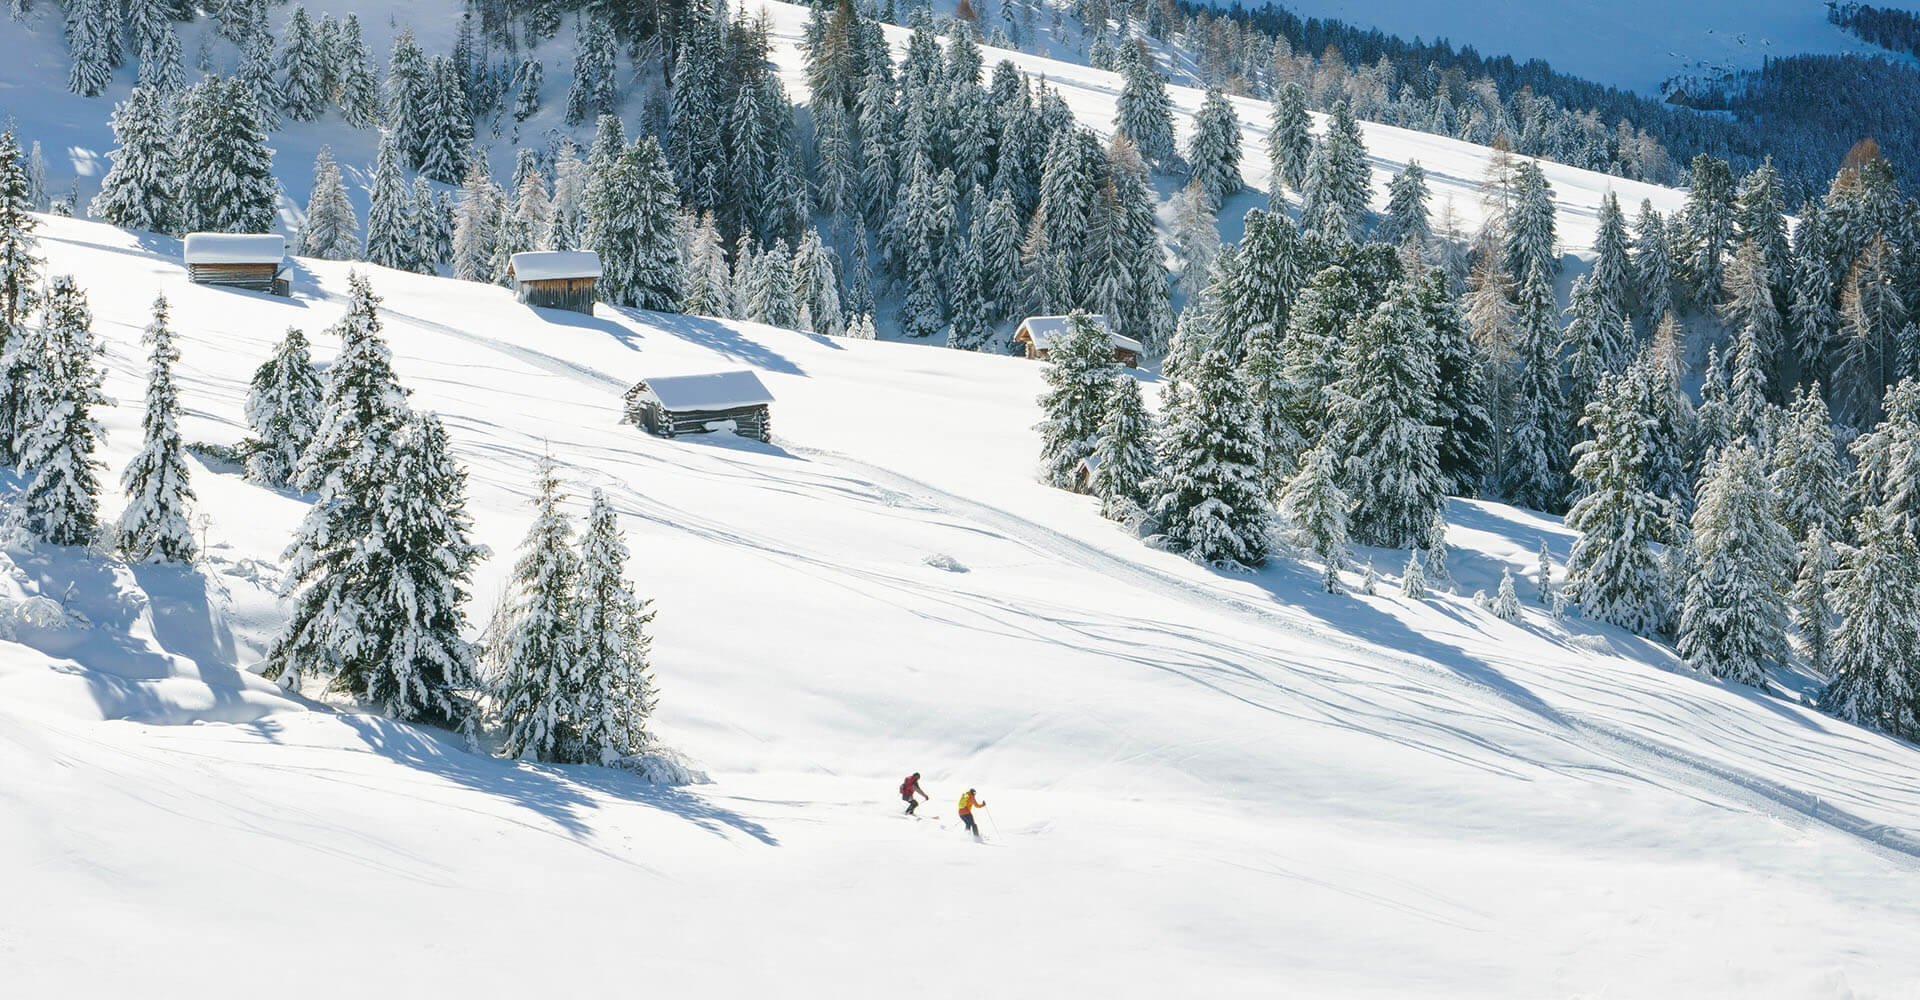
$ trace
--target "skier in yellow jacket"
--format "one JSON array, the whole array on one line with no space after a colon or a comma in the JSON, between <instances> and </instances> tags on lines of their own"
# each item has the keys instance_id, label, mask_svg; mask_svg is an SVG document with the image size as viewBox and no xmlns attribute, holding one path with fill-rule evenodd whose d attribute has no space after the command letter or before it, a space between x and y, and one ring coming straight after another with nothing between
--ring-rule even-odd
<instances>
[{"instance_id":1,"label":"skier in yellow jacket","mask_svg":"<svg viewBox=\"0 0 1920 1000\"><path fill-rule=\"evenodd\" d=\"M974 808L986 808L986 804L983 799L976 798L976 791L970 787L959 799L958 810L960 818L968 831L977 839L981 839L981 833L971 813Z\"/></svg>"}]
</instances>

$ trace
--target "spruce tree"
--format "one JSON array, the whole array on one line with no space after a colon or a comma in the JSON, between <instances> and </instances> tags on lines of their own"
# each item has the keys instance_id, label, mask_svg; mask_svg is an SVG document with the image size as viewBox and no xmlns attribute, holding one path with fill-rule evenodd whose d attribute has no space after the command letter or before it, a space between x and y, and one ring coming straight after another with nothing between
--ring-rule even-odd
<instances>
[{"instance_id":1,"label":"spruce tree","mask_svg":"<svg viewBox=\"0 0 1920 1000\"><path fill-rule=\"evenodd\" d=\"M408 231L415 245L414 266L422 274L436 274L441 265L450 261L452 252L452 208L450 198L444 195L436 196L431 184L424 176L415 176L408 204Z\"/></svg>"},{"instance_id":2,"label":"spruce tree","mask_svg":"<svg viewBox=\"0 0 1920 1000\"><path fill-rule=\"evenodd\" d=\"M1649 421L1640 411L1631 380L1604 375L1581 423L1590 437L1574 448L1576 462L1573 473L1586 492L1567 514L1566 525L1579 533L1568 566L1568 584L1586 616L1644 635L1652 635L1664 621L1667 581L1653 544L1670 513L1664 500L1649 493L1646 485Z\"/></svg>"},{"instance_id":3,"label":"spruce tree","mask_svg":"<svg viewBox=\"0 0 1920 1000\"><path fill-rule=\"evenodd\" d=\"M1439 470L1446 480L1446 494L1473 497L1490 474L1495 434L1482 355L1476 350L1455 300L1448 292L1446 276L1436 269L1428 271L1419 281L1417 299L1422 321L1433 343L1436 384L1433 424L1441 429L1438 447Z\"/></svg>"},{"instance_id":4,"label":"spruce tree","mask_svg":"<svg viewBox=\"0 0 1920 1000\"><path fill-rule=\"evenodd\" d=\"M1137 380L1125 374L1113 377L1093 452L1098 472L1092 491L1102 500L1102 515L1113 520L1127 522L1143 516L1151 497L1152 480L1156 472L1154 445L1157 429L1154 419L1147 410Z\"/></svg>"},{"instance_id":5,"label":"spruce tree","mask_svg":"<svg viewBox=\"0 0 1920 1000\"><path fill-rule=\"evenodd\" d=\"M1307 111L1305 90L1297 83L1289 81L1280 86L1274 98L1267 145L1272 175L1270 199L1277 208L1282 185L1298 193L1304 191L1308 174L1308 164L1313 148L1311 119Z\"/></svg>"},{"instance_id":6,"label":"spruce tree","mask_svg":"<svg viewBox=\"0 0 1920 1000\"><path fill-rule=\"evenodd\" d=\"M273 226L279 186L272 173L273 150L268 149L260 112L253 96L240 81L210 77L185 94L178 127L182 156L178 165L180 229L185 232L264 233Z\"/></svg>"},{"instance_id":7,"label":"spruce tree","mask_svg":"<svg viewBox=\"0 0 1920 1000\"><path fill-rule=\"evenodd\" d=\"M574 623L571 648L572 672L577 681L577 760L608 765L643 752L653 743L646 726L657 700L650 671L651 638L645 632L654 615L649 603L635 595L625 573L630 553L607 495L596 487L581 544L573 597Z\"/></svg>"},{"instance_id":8,"label":"spruce tree","mask_svg":"<svg viewBox=\"0 0 1920 1000\"><path fill-rule=\"evenodd\" d=\"M1707 305L1713 302L1723 284L1725 263L1733 244L1735 229L1735 188L1732 174L1727 162L1703 153L1693 158L1687 204L1679 222L1682 238L1679 250L1684 263L1684 275L1696 302Z\"/></svg>"},{"instance_id":9,"label":"spruce tree","mask_svg":"<svg viewBox=\"0 0 1920 1000\"><path fill-rule=\"evenodd\" d=\"M730 277L726 264L724 241L718 232L711 211L702 214L692 229L688 252L685 293L681 305L681 311L693 315L723 317L730 315Z\"/></svg>"},{"instance_id":10,"label":"spruce tree","mask_svg":"<svg viewBox=\"0 0 1920 1000\"><path fill-rule=\"evenodd\" d=\"M143 336L150 349L150 370L143 427L143 447L127 467L122 480L129 501L118 523L117 546L129 562L192 562L197 550L187 515L187 504L194 498L178 426L178 402L171 369L179 357L168 322L168 304L163 295L153 303L153 318Z\"/></svg>"},{"instance_id":11,"label":"spruce tree","mask_svg":"<svg viewBox=\"0 0 1920 1000\"><path fill-rule=\"evenodd\" d=\"M1330 391L1331 428L1328 436L1339 450L1344 475L1343 484L1353 499L1352 533L1361 544L1401 548L1419 543L1445 499L1445 483L1439 464L1439 428L1433 425L1437 379L1430 332L1424 325L1413 288L1402 283L1351 332L1343 357L1343 375Z\"/></svg>"},{"instance_id":12,"label":"spruce tree","mask_svg":"<svg viewBox=\"0 0 1920 1000\"><path fill-rule=\"evenodd\" d=\"M1158 168L1169 164L1176 154L1170 101L1164 80L1145 58L1140 57L1138 48L1129 44L1124 51L1135 53L1123 67L1123 87L1116 106L1115 130L1133 143L1144 163Z\"/></svg>"},{"instance_id":13,"label":"spruce tree","mask_svg":"<svg viewBox=\"0 0 1920 1000\"><path fill-rule=\"evenodd\" d=\"M1563 509L1565 494L1563 457L1568 451L1558 357L1558 332L1553 325L1551 287L1545 273L1535 268L1521 285L1518 318L1520 369L1505 457L1503 491L1509 501L1517 505L1550 512Z\"/></svg>"},{"instance_id":14,"label":"spruce tree","mask_svg":"<svg viewBox=\"0 0 1920 1000\"><path fill-rule=\"evenodd\" d=\"M414 39L410 29L402 28L394 40L389 60L385 85L385 125L393 131L409 166L418 169L426 154L428 125L434 102L433 82L426 56Z\"/></svg>"},{"instance_id":15,"label":"spruce tree","mask_svg":"<svg viewBox=\"0 0 1920 1000\"><path fill-rule=\"evenodd\" d=\"M1282 342L1283 371L1285 378L1285 406L1289 414L1294 436L1305 445L1320 441L1330 422L1328 409L1334 385L1344 376L1343 352L1354 317L1365 314L1366 308L1359 285L1349 270L1336 264L1323 269L1311 279L1294 302Z\"/></svg>"},{"instance_id":16,"label":"spruce tree","mask_svg":"<svg viewBox=\"0 0 1920 1000\"><path fill-rule=\"evenodd\" d=\"M1303 230L1335 239L1351 241L1359 237L1361 222L1367 210L1370 170L1367 164L1367 152L1357 123L1347 102L1339 101L1333 107L1325 137L1314 147L1307 166L1301 221Z\"/></svg>"},{"instance_id":17,"label":"spruce tree","mask_svg":"<svg viewBox=\"0 0 1920 1000\"><path fill-rule=\"evenodd\" d=\"M1429 594L1424 570L1418 549L1410 550L1408 561L1404 569L1401 584L1402 595L1412 600L1420 601L1426 599Z\"/></svg>"},{"instance_id":18,"label":"spruce tree","mask_svg":"<svg viewBox=\"0 0 1920 1000\"><path fill-rule=\"evenodd\" d=\"M1301 460L1298 469L1282 489L1279 500L1280 515L1293 529L1300 540L1323 565L1322 585L1328 593L1342 593L1340 574L1347 561L1349 496L1341 487L1337 459L1333 450L1325 441L1310 449Z\"/></svg>"},{"instance_id":19,"label":"spruce tree","mask_svg":"<svg viewBox=\"0 0 1920 1000\"><path fill-rule=\"evenodd\" d=\"M1588 286L1595 301L1597 322L1602 329L1610 331L1630 330L1633 314L1635 276L1629 254L1629 239L1626 220L1616 195L1609 191L1601 202L1598 229L1594 245L1595 261L1588 279ZM1631 341L1621 336L1618 342L1622 361Z\"/></svg>"},{"instance_id":20,"label":"spruce tree","mask_svg":"<svg viewBox=\"0 0 1920 1000\"><path fill-rule=\"evenodd\" d=\"M263 485L282 487L289 486L303 454L315 435L322 411L323 385L311 361L308 342L300 330L290 327L270 358L257 369L251 380L244 414L253 433L240 448L246 456L246 478Z\"/></svg>"},{"instance_id":21,"label":"spruce tree","mask_svg":"<svg viewBox=\"0 0 1920 1000\"><path fill-rule=\"evenodd\" d=\"M455 207L452 243L452 271L454 277L469 281L489 281L492 277L492 262L499 245L499 222L504 206L504 195L487 173L484 160L477 158L469 167Z\"/></svg>"},{"instance_id":22,"label":"spruce tree","mask_svg":"<svg viewBox=\"0 0 1920 1000\"><path fill-rule=\"evenodd\" d=\"M67 26L67 40L71 61L67 84L70 91L81 96L94 97L102 94L111 81L114 58L113 54L117 49L117 27L114 16L117 7L112 0L73 0L68 9Z\"/></svg>"},{"instance_id":23,"label":"spruce tree","mask_svg":"<svg viewBox=\"0 0 1920 1000\"><path fill-rule=\"evenodd\" d=\"M1180 376L1188 383L1173 394L1159 451L1159 468L1154 509L1169 547L1199 561L1214 566L1261 566L1267 558L1269 518L1267 494L1259 466L1265 450L1241 379L1225 353L1210 349Z\"/></svg>"},{"instance_id":24,"label":"spruce tree","mask_svg":"<svg viewBox=\"0 0 1920 1000\"><path fill-rule=\"evenodd\" d=\"M377 473L381 481L371 518L375 540L366 567L369 605L375 612L376 628L365 656L346 660L333 688L351 692L397 718L459 727L473 712L469 693L479 688L472 649L462 636L466 623L462 607L467 599L474 564L487 550L471 541L472 524L466 512L466 472L450 457L445 429L433 414L415 413L402 426Z\"/></svg>"},{"instance_id":25,"label":"spruce tree","mask_svg":"<svg viewBox=\"0 0 1920 1000\"><path fill-rule=\"evenodd\" d=\"M1222 91L1210 89L1194 120L1194 126L1187 152L1187 160L1195 184L1209 195L1216 206L1240 191L1244 184L1240 171L1241 144L1242 138L1238 117Z\"/></svg>"},{"instance_id":26,"label":"spruce tree","mask_svg":"<svg viewBox=\"0 0 1920 1000\"><path fill-rule=\"evenodd\" d=\"M1716 455L1703 482L1691 524L1695 571L1686 583L1679 625L1679 647L1690 666L1716 677L1765 688L1765 665L1779 662L1785 655L1786 608L1781 587L1792 571L1794 552L1792 539L1776 519L1776 501L1759 454L1747 444L1737 444Z\"/></svg>"},{"instance_id":27,"label":"spruce tree","mask_svg":"<svg viewBox=\"0 0 1920 1000\"><path fill-rule=\"evenodd\" d=\"M804 232L793 261L793 286L800 305L800 329L836 336L844 331L845 323L840 301L837 268L832 253L820 239L818 231L810 227Z\"/></svg>"},{"instance_id":28,"label":"spruce tree","mask_svg":"<svg viewBox=\"0 0 1920 1000\"><path fill-rule=\"evenodd\" d=\"M1828 411L1817 384L1804 392L1797 386L1787 420L1783 422L1772 456L1773 485L1780 504L1779 519L1793 537L1804 537L1817 527L1829 538L1839 535L1845 504L1842 488L1842 466Z\"/></svg>"},{"instance_id":29,"label":"spruce tree","mask_svg":"<svg viewBox=\"0 0 1920 1000\"><path fill-rule=\"evenodd\" d=\"M471 112L459 73L448 58L435 56L430 63L428 97L422 112L425 117L419 130L420 145L418 164L420 173L437 182L451 184L459 183L465 171L467 156L474 140Z\"/></svg>"},{"instance_id":30,"label":"spruce tree","mask_svg":"<svg viewBox=\"0 0 1920 1000\"><path fill-rule=\"evenodd\" d=\"M342 175L329 146L323 145L315 158L313 186L296 242L297 252L306 256L336 260L352 260L359 256L361 248L358 233L358 218L346 191Z\"/></svg>"},{"instance_id":31,"label":"spruce tree","mask_svg":"<svg viewBox=\"0 0 1920 1000\"><path fill-rule=\"evenodd\" d=\"M1832 681L1819 699L1823 709L1844 720L1909 738L1920 735L1920 714L1916 714L1915 701L1920 694L1920 676L1916 676L1916 662L1920 662L1920 556L1905 525L1872 506L1860 513L1854 527L1857 543L1845 551L1832 591L1832 603L1840 621L1831 638Z\"/></svg>"},{"instance_id":32,"label":"spruce tree","mask_svg":"<svg viewBox=\"0 0 1920 1000\"><path fill-rule=\"evenodd\" d=\"M1521 618L1521 609L1515 588L1511 569L1503 568L1502 577L1491 610L1495 617L1503 621L1516 622Z\"/></svg>"},{"instance_id":33,"label":"spruce tree","mask_svg":"<svg viewBox=\"0 0 1920 1000\"><path fill-rule=\"evenodd\" d=\"M597 286L602 297L610 303L669 313L680 309L685 281L679 238L678 194L664 154L653 136L645 136L620 153L604 183L589 183L588 226L584 242L601 256L603 274Z\"/></svg>"},{"instance_id":34,"label":"spruce tree","mask_svg":"<svg viewBox=\"0 0 1920 1000\"><path fill-rule=\"evenodd\" d=\"M118 147L108 154L111 165L89 210L94 216L119 227L162 233L178 233L176 195L178 188L176 138L172 130L165 99L154 90L137 86L115 110L111 122Z\"/></svg>"},{"instance_id":35,"label":"spruce tree","mask_svg":"<svg viewBox=\"0 0 1920 1000\"><path fill-rule=\"evenodd\" d=\"M1669 244L1666 223L1649 201L1643 201L1637 222L1637 231L1633 249L1632 262L1640 298L1640 317L1647 326L1658 323L1672 309L1672 250Z\"/></svg>"},{"instance_id":36,"label":"spruce tree","mask_svg":"<svg viewBox=\"0 0 1920 1000\"><path fill-rule=\"evenodd\" d=\"M1410 161L1388 184L1388 205L1375 234L1376 240L1396 245L1409 244L1424 250L1433 239L1427 208L1428 194L1425 171L1417 161Z\"/></svg>"},{"instance_id":37,"label":"spruce tree","mask_svg":"<svg viewBox=\"0 0 1920 1000\"><path fill-rule=\"evenodd\" d=\"M28 326L27 318L36 305L43 261L38 255L34 233L39 224L32 214L32 186L12 131L0 132L0 460L10 465L18 461L20 445L27 429L24 390L29 373L37 364L40 353L23 347L22 341L30 337L40 338L42 331Z\"/></svg>"},{"instance_id":38,"label":"spruce tree","mask_svg":"<svg viewBox=\"0 0 1920 1000\"><path fill-rule=\"evenodd\" d=\"M381 104L378 86L357 14L348 12L343 20L335 41L333 55L334 63L333 76L336 86L334 97L344 120L354 128L367 128L381 118Z\"/></svg>"},{"instance_id":39,"label":"spruce tree","mask_svg":"<svg viewBox=\"0 0 1920 1000\"><path fill-rule=\"evenodd\" d=\"M1051 350L1043 377L1049 388L1039 401L1045 416L1038 428L1042 435L1042 481L1057 488L1071 488L1079 462L1094 454L1101 423L1105 417L1114 377L1113 349L1108 333L1085 313L1077 311L1069 316L1067 334Z\"/></svg>"},{"instance_id":40,"label":"spruce tree","mask_svg":"<svg viewBox=\"0 0 1920 1000\"><path fill-rule=\"evenodd\" d=\"M280 76L278 90L281 108L295 121L310 121L320 116L325 110L327 99L324 83L324 55L312 21L303 6L295 5L283 37L279 60Z\"/></svg>"},{"instance_id":41,"label":"spruce tree","mask_svg":"<svg viewBox=\"0 0 1920 1000\"><path fill-rule=\"evenodd\" d=\"M1261 469L1267 495L1276 496L1282 484L1293 473L1295 464L1309 443L1296 429L1291 412L1281 339L1270 323L1261 323L1250 333L1240 369L1264 448Z\"/></svg>"},{"instance_id":42,"label":"spruce tree","mask_svg":"<svg viewBox=\"0 0 1920 1000\"><path fill-rule=\"evenodd\" d=\"M562 508L565 498L550 454L542 460L535 483L535 518L522 543L512 579L514 601L505 634L496 638L503 648L499 675L495 681L495 696L506 731L503 749L508 756L550 761L572 760L582 744L577 717L583 688L574 658L579 560L572 546L573 520Z\"/></svg>"},{"instance_id":43,"label":"spruce tree","mask_svg":"<svg viewBox=\"0 0 1920 1000\"><path fill-rule=\"evenodd\" d=\"M1838 556L1823 527L1816 522L1809 528L1796 556L1797 569L1789 600L1792 626L1798 637L1800 651L1808 667L1821 676L1826 676L1831 669L1834 623L1832 584L1834 571L1838 565Z\"/></svg>"},{"instance_id":44,"label":"spruce tree","mask_svg":"<svg viewBox=\"0 0 1920 1000\"><path fill-rule=\"evenodd\" d=\"M1537 162L1524 159L1516 170L1512 210L1508 218L1504 250L1508 270L1515 275L1529 275L1536 269L1550 281L1559 270L1555 228L1555 213L1552 188Z\"/></svg>"},{"instance_id":45,"label":"spruce tree","mask_svg":"<svg viewBox=\"0 0 1920 1000\"><path fill-rule=\"evenodd\" d=\"M93 416L94 407L112 403L100 390L103 374L98 362L99 350L91 334L92 317L85 296L70 276L60 275L49 283L40 336L15 348L36 358L25 384L18 387L26 404L21 422L20 471L26 484L13 509L13 526L35 540L54 545L85 545L92 542L98 530L99 461L93 455L105 431Z\"/></svg>"},{"instance_id":46,"label":"spruce tree","mask_svg":"<svg viewBox=\"0 0 1920 1000\"><path fill-rule=\"evenodd\" d=\"M418 249L412 241L409 223L409 194L400 166L401 153L395 132L383 129L370 192L365 259L372 264L402 270L413 270Z\"/></svg>"}]
</instances>

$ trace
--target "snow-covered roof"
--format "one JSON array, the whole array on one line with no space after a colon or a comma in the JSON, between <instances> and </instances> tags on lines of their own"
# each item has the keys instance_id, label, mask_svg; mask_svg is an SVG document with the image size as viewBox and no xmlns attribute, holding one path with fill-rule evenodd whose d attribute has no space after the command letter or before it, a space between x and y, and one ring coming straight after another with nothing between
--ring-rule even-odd
<instances>
[{"instance_id":1,"label":"snow-covered roof","mask_svg":"<svg viewBox=\"0 0 1920 1000\"><path fill-rule=\"evenodd\" d=\"M651 395L665 409L674 411L727 409L773 403L773 397L751 370L737 370L704 374L653 378L642 381L635 389L641 395Z\"/></svg>"},{"instance_id":2,"label":"snow-covered roof","mask_svg":"<svg viewBox=\"0 0 1920 1000\"><path fill-rule=\"evenodd\" d=\"M277 234L190 233L184 238L183 259L186 264L279 264L286 255L285 237Z\"/></svg>"},{"instance_id":3,"label":"snow-covered roof","mask_svg":"<svg viewBox=\"0 0 1920 1000\"><path fill-rule=\"evenodd\" d=\"M1066 339L1070 332L1069 315L1027 317L1022 322L1019 329L1025 332L1036 348L1050 350ZM1144 347L1140 342L1113 332L1103 314L1091 314L1085 318L1106 330L1114 346L1137 353L1144 353Z\"/></svg>"},{"instance_id":4,"label":"snow-covered roof","mask_svg":"<svg viewBox=\"0 0 1920 1000\"><path fill-rule=\"evenodd\" d=\"M554 280L601 277L602 267L598 254L591 251L533 251L512 254L510 264L513 275L519 281Z\"/></svg>"}]
</instances>

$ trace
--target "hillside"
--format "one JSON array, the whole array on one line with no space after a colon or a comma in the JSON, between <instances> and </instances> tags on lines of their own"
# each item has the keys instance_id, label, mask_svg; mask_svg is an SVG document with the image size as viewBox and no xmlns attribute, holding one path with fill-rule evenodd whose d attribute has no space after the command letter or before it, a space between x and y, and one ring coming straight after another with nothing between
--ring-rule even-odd
<instances>
[{"instance_id":1,"label":"hillside","mask_svg":"<svg viewBox=\"0 0 1920 1000\"><path fill-rule=\"evenodd\" d=\"M25 22L0 19L0 51L23 53L24 60L0 77L0 101L25 142L40 141L50 157L50 189L57 195L77 189L82 210L97 191L114 141L107 117L133 84L132 70L123 67L105 97L85 98L66 92L67 58L54 15L43 10ZM1427 168L1435 215L1452 206L1464 236L1476 231L1483 218L1478 191L1489 152L1483 147L1436 135L1365 122L1364 133L1371 159L1374 208L1384 208L1386 182L1412 160ZM297 229L310 192L312 161L321 146L330 144L348 179L349 193L364 221L377 137L375 130L349 128L335 113L309 123L286 121L269 137L281 186L280 223L288 233ZM1630 211L1646 198L1665 214L1683 205L1684 192L1543 161L1554 190L1561 247L1574 254L1586 253L1592 244L1598 203L1608 190L1615 191ZM1118 74L1041 56L982 46L983 61L990 67L1005 59L1059 91L1084 124L1110 136L1121 82ZM1240 219L1247 208L1264 205L1269 176L1264 142L1271 108L1264 100L1233 99L1243 130L1243 172L1250 190L1225 204L1220 214L1223 239L1237 239ZM552 67L543 89L543 112L518 128L524 144L570 134L584 149L591 137L591 127L567 128L562 117L573 36L567 32L536 51ZM422 45L436 52L451 47L459 7L453 0L432 0L409 8L404 20L366 16L367 41L379 61L401 25L413 30ZM753 2L746 9L766 12L781 78L794 102L805 102L807 91L799 45L807 24L807 7L779 2ZM1205 92L1192 87L1170 86L1176 128L1183 144ZM496 176L511 167L514 145L512 134L481 136ZM329 0L304 4L315 15L348 13L356 5ZM181 29L189 51L212 30L204 22ZM231 70L232 45L214 40L216 69ZM1160 177L1158 193L1166 216L1178 181ZM888 25L887 34L897 54L905 51L908 29ZM632 94L628 106L636 106L644 95Z\"/></svg>"},{"instance_id":2,"label":"hillside","mask_svg":"<svg viewBox=\"0 0 1920 1000\"><path fill-rule=\"evenodd\" d=\"M1717 78L1728 73L1759 68L1766 59L1803 54L1874 53L1882 51L1827 22L1827 5L1819 0L1755 0L1674 4L1643 0L1607 2L1584 0L1548 4L1495 0L1440 5L1399 0L1288 0L1280 5L1303 16L1335 19L1409 38L1446 39L1489 55L1508 55L1519 61L1544 59L1556 70L1652 96L1664 94L1676 80Z\"/></svg>"},{"instance_id":3,"label":"hillside","mask_svg":"<svg viewBox=\"0 0 1920 1000\"><path fill-rule=\"evenodd\" d=\"M920 995L1261 995L1278 985L1306 994L1892 996L1920 974L1910 942L1920 920L1910 886L1920 829L1911 747L1677 666L1664 647L1542 613L1532 579L1539 538L1564 559L1569 538L1556 522L1489 502L1453 502L1453 571L1466 595L1513 568L1529 610L1509 626L1457 595L1411 600L1319 594L1316 573L1285 557L1257 575L1224 576L1141 546L1100 519L1092 502L1032 482L1038 369L1015 359L823 338L749 325L606 309L591 319L526 310L497 288L373 270L389 341L414 404L441 413L470 470L477 534L491 546L471 616L484 620L526 521L531 463L549 448L576 489L607 488L633 545L640 591L655 598L661 735L712 775L712 784L659 790L615 772L499 762L434 733L290 698L245 673L280 615L266 589L303 503L194 464L210 555L197 574L131 570L71 554L12 551L0 669L0 846L14 903L0 918L0 966L21 993L188 995L329 995L341 964L389 990L500 996L617 987L683 995L871 995L909 980ZM347 265L302 260L293 301L188 285L171 242L50 218L42 235L51 273L73 272L88 290L110 366L107 465L117 473L136 443L147 303L160 290L174 303L189 440L234 441L247 377L289 323L316 335L342 313ZM775 443L652 438L617 422L619 393L639 376L723 368L754 368L776 394ZM988 847L964 842L949 803L970 784L991 804ZM936 797L918 823L897 817L893 786L917 768Z\"/></svg>"}]
</instances>

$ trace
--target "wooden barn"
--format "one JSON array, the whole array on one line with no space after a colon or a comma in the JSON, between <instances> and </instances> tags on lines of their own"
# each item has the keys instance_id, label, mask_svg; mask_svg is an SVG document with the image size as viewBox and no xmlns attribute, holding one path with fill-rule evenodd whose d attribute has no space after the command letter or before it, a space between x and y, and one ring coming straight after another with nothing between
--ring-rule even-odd
<instances>
[{"instance_id":1,"label":"wooden barn","mask_svg":"<svg viewBox=\"0 0 1920 1000\"><path fill-rule=\"evenodd\" d=\"M287 257L284 237L274 234L190 233L184 239L183 256L191 280L196 283L233 287L285 296L291 295L291 264Z\"/></svg>"},{"instance_id":2,"label":"wooden barn","mask_svg":"<svg viewBox=\"0 0 1920 1000\"><path fill-rule=\"evenodd\" d=\"M1026 358L1045 361L1055 346L1069 335L1068 316L1030 316L1021 322L1014 335L1014 342L1024 346ZM1112 343L1115 361L1129 368L1138 367L1144 348L1139 342L1113 332L1103 315L1096 314L1086 317L1107 332Z\"/></svg>"},{"instance_id":3,"label":"wooden barn","mask_svg":"<svg viewBox=\"0 0 1920 1000\"><path fill-rule=\"evenodd\" d=\"M513 254L510 259L509 273L519 301L537 307L563 309L591 315L594 307L597 280L603 272L598 253L587 251L533 251Z\"/></svg>"},{"instance_id":4,"label":"wooden barn","mask_svg":"<svg viewBox=\"0 0 1920 1000\"><path fill-rule=\"evenodd\" d=\"M626 393L627 419L652 433L666 437L728 429L729 425L735 434L768 443L771 433L770 406L774 399L752 371L738 370L705 374L653 378L639 382Z\"/></svg>"}]
</instances>

